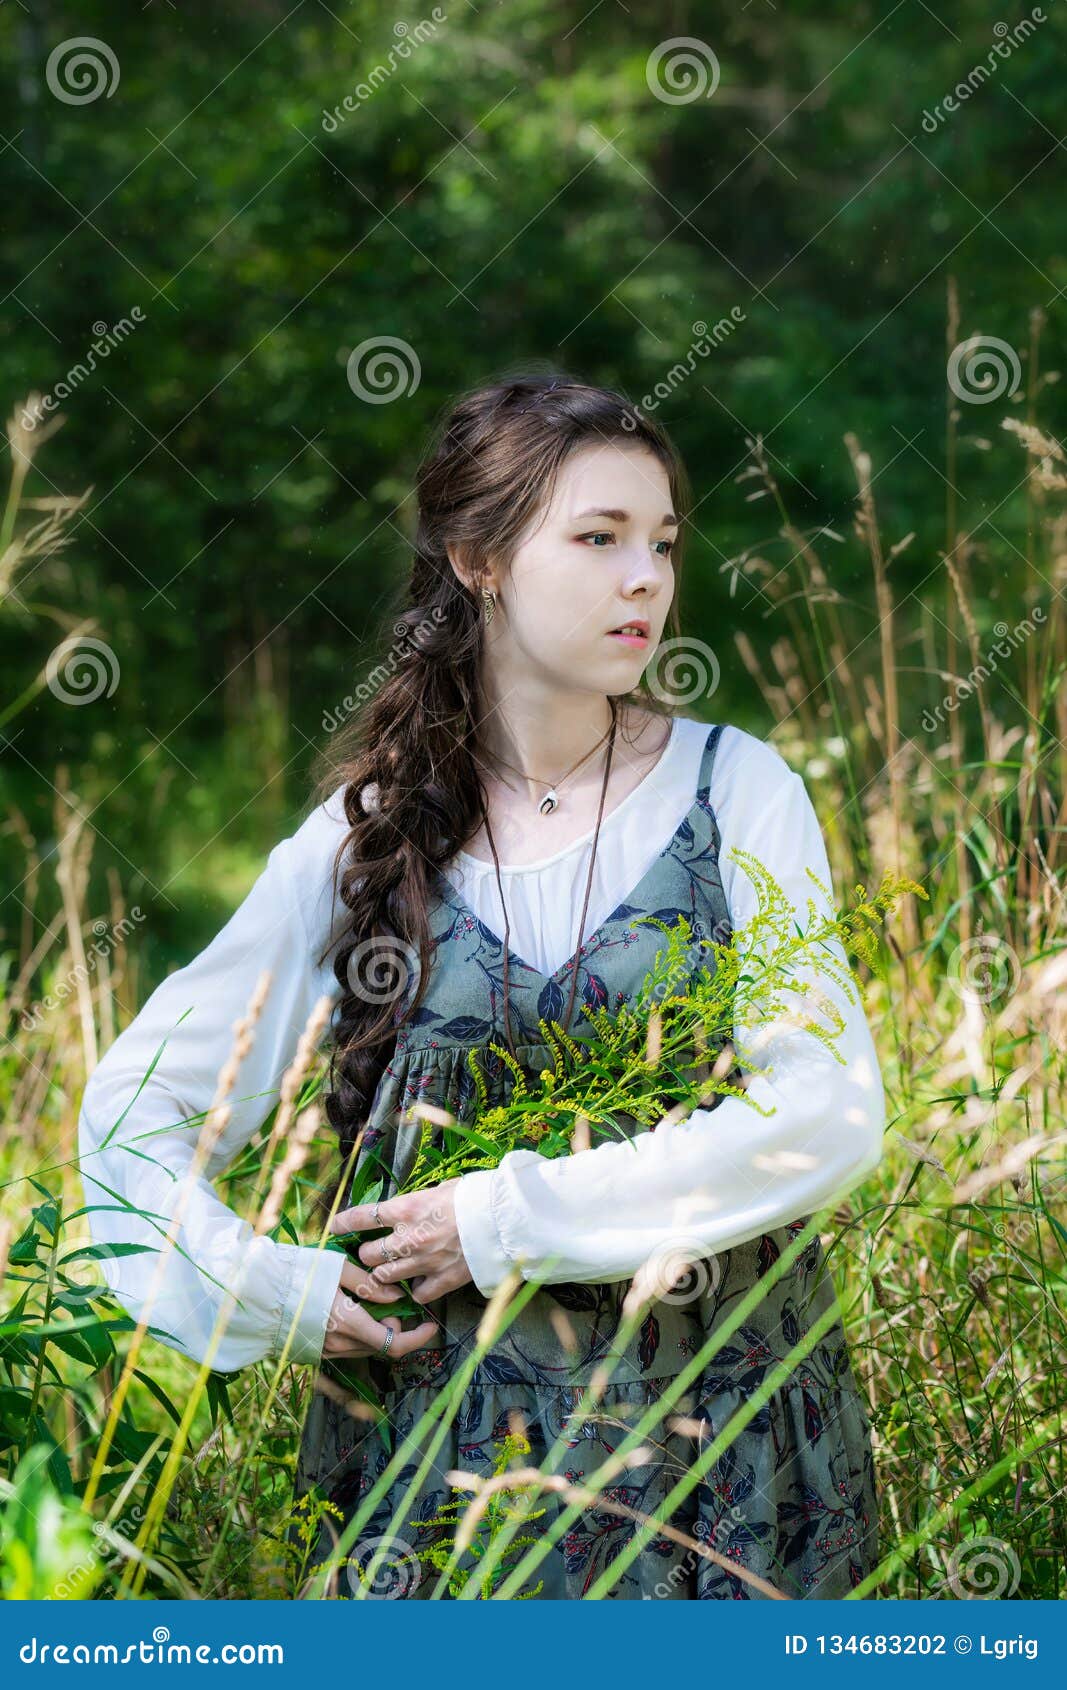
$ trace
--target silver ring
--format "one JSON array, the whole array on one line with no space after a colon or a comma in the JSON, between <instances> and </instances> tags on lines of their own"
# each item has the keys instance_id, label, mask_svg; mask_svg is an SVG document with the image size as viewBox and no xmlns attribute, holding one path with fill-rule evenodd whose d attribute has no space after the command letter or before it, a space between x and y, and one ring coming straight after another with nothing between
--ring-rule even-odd
<instances>
[{"instance_id":1,"label":"silver ring","mask_svg":"<svg viewBox=\"0 0 1067 1690\"><path fill-rule=\"evenodd\" d=\"M382 1227L385 1223L382 1222L379 1211L379 1201L375 1201L373 1212L374 1222L377 1227Z\"/></svg>"},{"instance_id":2,"label":"silver ring","mask_svg":"<svg viewBox=\"0 0 1067 1690\"><path fill-rule=\"evenodd\" d=\"M379 1241L383 1254L383 1261L394 1262L399 1259L399 1253L390 1251L383 1240Z\"/></svg>"},{"instance_id":3,"label":"silver ring","mask_svg":"<svg viewBox=\"0 0 1067 1690\"><path fill-rule=\"evenodd\" d=\"M395 1336L395 1329L390 1327L387 1331L385 1340L381 1348L379 1353L383 1355L387 1354Z\"/></svg>"}]
</instances>

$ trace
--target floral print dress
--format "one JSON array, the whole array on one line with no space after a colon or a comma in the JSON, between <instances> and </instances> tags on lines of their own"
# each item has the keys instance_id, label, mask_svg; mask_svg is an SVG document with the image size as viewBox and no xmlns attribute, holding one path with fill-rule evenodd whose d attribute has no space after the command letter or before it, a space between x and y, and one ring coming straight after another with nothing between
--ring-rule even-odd
<instances>
[{"instance_id":1,"label":"floral print dress","mask_svg":"<svg viewBox=\"0 0 1067 1690\"><path fill-rule=\"evenodd\" d=\"M707 1360L641 1446L639 1465L626 1465L568 1525L515 1596L581 1600L604 1575L609 1599L767 1599L770 1589L790 1598L839 1598L854 1588L878 1563L878 1506L868 1415L854 1376L828 1267L817 1234ZM628 1282L547 1284L538 1289L476 1367L424 1476L412 1486L437 1427L430 1422L350 1546L336 1593L419 1599L457 1592L463 1577L476 1577L478 1536L450 1585L439 1583L438 1569L451 1542L447 1505L471 1498L445 1480L452 1469L489 1476L518 1448L525 1466L540 1466L555 1445L550 1471L577 1487L597 1471L804 1227L802 1215L694 1266L647 1309L627 1344L614 1344ZM416 1015L400 1026L394 1054L380 1080L361 1151L388 1172L384 1195L391 1195L411 1167L419 1134L398 1118L415 1101L443 1106L461 1121L473 1118L478 1100L467 1051L502 1039L502 944L441 875L431 918L435 949L428 991ZM693 806L628 897L583 944L571 1036L582 1037L581 1002L613 1012L633 998L666 938L661 927L631 924L645 914L673 925L683 913L696 936L724 940L732 929L719 866L720 835L708 793L721 724L709 730ZM351 1416L333 1395L315 1394L305 1423L296 1486L332 1504L312 1556L318 1563L391 1461L376 1426ZM487 1301L470 1283L431 1306L441 1325L436 1346L389 1364L374 1357L356 1365L388 1412L394 1453L471 1351ZM519 1065L533 1077L554 1061L537 1022L563 1016L573 957L548 976L510 952L511 1019ZM812 1348L668 1515L663 1500L819 1316L838 1310ZM545 1534L568 1500L541 1488L519 1535L528 1541ZM640 1528L636 1517L655 1517L718 1555L714 1560L654 1528L634 1557L624 1554ZM490 1102L506 1102L514 1080L507 1064L481 1057ZM608 1367L611 1381L587 1419L579 1414L591 1382ZM508 1555L480 1595L496 1591L523 1551ZM624 1568L609 1588L612 1564L621 1554Z\"/></svg>"}]
</instances>

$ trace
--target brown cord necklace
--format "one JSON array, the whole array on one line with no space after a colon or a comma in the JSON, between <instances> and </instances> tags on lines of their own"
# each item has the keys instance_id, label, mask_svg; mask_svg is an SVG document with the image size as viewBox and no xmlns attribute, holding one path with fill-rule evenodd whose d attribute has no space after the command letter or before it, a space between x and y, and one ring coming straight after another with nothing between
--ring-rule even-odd
<instances>
[{"instance_id":1,"label":"brown cord necklace","mask_svg":"<svg viewBox=\"0 0 1067 1690\"><path fill-rule=\"evenodd\" d=\"M588 906L589 902L599 834L611 768L617 723L617 704L613 697L610 701L612 720L607 735L607 753L583 903L578 942L572 965L570 993L563 1022L564 1029L568 1031L576 992ZM510 1024L509 977L509 919L501 881L500 866L487 811L483 809L483 820L494 863L497 886L504 918L503 953L504 1030L510 1052L515 1056L516 1050Z\"/></svg>"},{"instance_id":2,"label":"brown cord necklace","mask_svg":"<svg viewBox=\"0 0 1067 1690\"><path fill-rule=\"evenodd\" d=\"M612 725L590 750L585 754L555 782L547 782L528 775L522 770L515 767L497 755L492 755L492 760L506 769L547 788L545 795L538 803L539 813L546 816L554 812L559 804L558 789L592 757L613 731L614 719Z\"/></svg>"}]
</instances>

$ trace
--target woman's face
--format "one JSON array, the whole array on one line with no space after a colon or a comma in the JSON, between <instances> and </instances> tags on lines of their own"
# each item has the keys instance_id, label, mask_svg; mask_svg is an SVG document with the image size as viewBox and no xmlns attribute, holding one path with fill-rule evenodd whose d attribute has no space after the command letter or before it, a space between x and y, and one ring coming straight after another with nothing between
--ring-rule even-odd
<instances>
[{"instance_id":1,"label":"woman's face","mask_svg":"<svg viewBox=\"0 0 1067 1690\"><path fill-rule=\"evenodd\" d=\"M665 466L645 448L615 443L596 443L576 450L562 466L548 511L531 522L506 574L493 580L500 610L487 632L487 656L505 690L532 678L550 689L570 688L606 696L630 692L637 684L659 642L674 593L674 568L670 554L678 531ZM638 624L638 633L615 633L630 622Z\"/></svg>"}]
</instances>

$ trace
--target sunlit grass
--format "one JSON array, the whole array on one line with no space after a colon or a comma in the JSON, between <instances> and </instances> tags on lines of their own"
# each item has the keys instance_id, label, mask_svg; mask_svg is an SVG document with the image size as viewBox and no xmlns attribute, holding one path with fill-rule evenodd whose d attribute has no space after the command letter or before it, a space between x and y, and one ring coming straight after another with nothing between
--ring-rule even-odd
<instances>
[{"instance_id":1,"label":"sunlit grass","mask_svg":"<svg viewBox=\"0 0 1067 1690\"><path fill-rule=\"evenodd\" d=\"M978 1557L994 1564L997 1594L1054 1599L1067 1592L1064 1464L1067 1051L1067 930L1064 859L1067 633L1059 582L1066 536L1060 450L1030 419L1027 428L997 435L995 450L1016 455L1033 548L1025 561L1010 556L995 613L975 588L973 541L951 529L924 598L895 603L892 564L908 537L880 534L872 466L849 436L857 488L857 532L850 537L798 530L757 442L748 485L766 495L767 556L732 560L781 610L766 652L741 632L735 645L781 725L773 742L806 777L824 824L837 886L876 884L883 872L920 880L931 896L908 902L888 932L889 972L869 980L866 999L890 1104L885 1158L872 1176L819 1225L869 1412L882 1506L879 1596L983 1594ZM77 1109L88 1073L119 1028L118 982L127 1003L148 995L139 960L145 936L136 928L81 980L73 976L100 914L113 926L125 910L118 880L106 912L89 906L81 866L82 834L60 832L59 891L49 894L56 864L35 868L33 908L49 908L51 924L8 931L4 970L7 1038L0 1053L3 1303L0 1324L0 1459L4 1593L11 1595L305 1596L325 1588L306 1563L317 1523L291 1498L296 1450L315 1377L283 1360L221 1378L146 1336L106 1296L88 1244L74 1140ZM520 1429L497 1478L509 1503L496 1509L479 1475L454 1474L456 1544L434 1562L438 1596L525 1595L537 1587L544 1508L572 1519L590 1504L546 1460L536 1473L523 1463ZM273 1115L219 1183L224 1198L254 1222L292 1139ZM286 1178L284 1235L319 1241L312 1197L331 1170L331 1139L320 1130ZM834 593L831 554L841 545L866 547L872 570L871 602L861 608ZM235 900L245 888L236 869L222 883L210 851L178 884ZM63 512L5 565L10 580L39 546L62 543ZM349 1522L334 1521L342 1560L374 1501ZM655 1417L630 1428L620 1460L661 1429ZM305 1072L287 1118L295 1121L314 1096L316 1072ZM21 476L5 515L9 540L30 528L20 524ZM443 1429L459 1389L454 1381L436 1416ZM27 676L12 688L12 706L37 684ZM617 1558L591 1594L609 1595Z\"/></svg>"}]
</instances>

